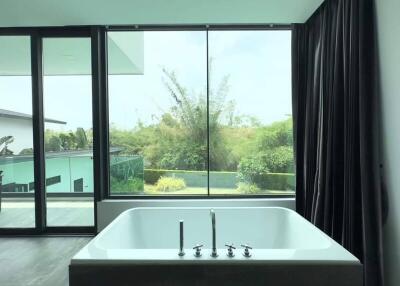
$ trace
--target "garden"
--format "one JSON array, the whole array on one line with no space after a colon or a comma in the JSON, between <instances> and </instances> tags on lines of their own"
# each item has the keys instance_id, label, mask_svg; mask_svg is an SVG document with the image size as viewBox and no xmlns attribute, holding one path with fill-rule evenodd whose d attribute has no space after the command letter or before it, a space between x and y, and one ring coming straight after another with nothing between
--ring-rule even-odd
<instances>
[{"instance_id":1,"label":"garden","mask_svg":"<svg viewBox=\"0 0 400 286\"><path fill-rule=\"evenodd\" d=\"M234 99L229 101L229 77L224 77L215 88L209 91L209 101L207 102L205 94L195 94L181 84L174 72L163 69L163 80L168 95L174 104L155 117L154 123L147 123L139 121L133 124L131 129L123 129L111 123L109 129L110 155L110 189L112 194L141 195L194 195L271 194L294 194L295 184L293 150L292 119L290 115L281 120L266 124L261 123L259 119L251 115L238 113ZM45 152L54 152L74 150L91 150L93 139L92 129L77 128L76 131L58 132L47 129L45 133ZM32 150L24 150L26 154Z\"/></svg>"},{"instance_id":2,"label":"garden","mask_svg":"<svg viewBox=\"0 0 400 286\"><path fill-rule=\"evenodd\" d=\"M178 81L175 73L164 69L164 80L166 88L174 104L170 109L163 112L154 123L148 124L139 121L130 130L118 128L116 125L110 124L110 146L120 148L121 152L115 157L126 156L126 162L117 164L111 160L111 194L162 194L203 195L208 193L208 180L210 194L220 195L229 194L287 194L293 193L295 186L293 148L292 121L291 117L266 125L261 123L253 116L236 113L234 100L228 100L229 88L229 78L225 77L219 84L217 90L210 90L208 106L204 94L193 94Z\"/></svg>"}]
</instances>

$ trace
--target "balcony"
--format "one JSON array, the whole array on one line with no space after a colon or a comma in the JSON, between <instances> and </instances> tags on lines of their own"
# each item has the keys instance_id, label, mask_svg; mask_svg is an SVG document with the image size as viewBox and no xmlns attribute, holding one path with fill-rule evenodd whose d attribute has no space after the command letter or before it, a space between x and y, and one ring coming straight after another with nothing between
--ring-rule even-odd
<instances>
[{"instance_id":1,"label":"balcony","mask_svg":"<svg viewBox=\"0 0 400 286\"><path fill-rule=\"evenodd\" d=\"M46 155L46 194L47 226L94 226L93 175L93 163L92 156L85 151L75 152L62 152ZM2 171L0 208L1 206L0 219L0 228L31 228L35 226L35 217L33 156L2 156L0 159L0 170Z\"/></svg>"}]
</instances>

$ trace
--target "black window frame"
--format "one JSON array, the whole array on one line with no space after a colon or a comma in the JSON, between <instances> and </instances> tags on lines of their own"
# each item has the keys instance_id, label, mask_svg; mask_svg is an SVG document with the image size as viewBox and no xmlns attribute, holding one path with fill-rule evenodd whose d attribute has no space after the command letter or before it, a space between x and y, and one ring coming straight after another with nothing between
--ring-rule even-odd
<instances>
[{"instance_id":1,"label":"black window frame","mask_svg":"<svg viewBox=\"0 0 400 286\"><path fill-rule=\"evenodd\" d=\"M211 31L254 31L258 30L265 31L292 31L292 25L278 24L220 24L216 25L135 25L107 26L105 32L116 32L121 31L126 32L130 31L134 32L159 31L202 31L206 32L207 66L207 81L206 85L207 103L207 108L208 110L209 94L209 81L208 77L209 73L208 58L209 51L208 34ZM209 135L207 138L207 185L207 194L189 195L129 195L111 194L109 175L109 164L110 160L109 147L109 124L108 109L107 112L107 125L105 128L106 132L107 142L103 144L107 146L107 176L106 174L107 179L105 192L103 192L103 198L111 200L149 200L153 199L158 200L189 200L198 199L202 200L213 199L245 199L268 198L273 199L290 198L294 198L296 194L277 194L279 195L264 194L248 195L250 194L238 195L229 194L223 195L214 194L210 193L210 181L209 154L210 150L209 145ZM103 104L108 106L108 87L105 98L102 98L106 101ZM209 130L208 121L209 117L207 115L207 130ZM105 44L107 47L107 35L105 35ZM104 81L108 81L108 70L106 70L107 77ZM107 54L105 60L107 62Z\"/></svg>"},{"instance_id":2,"label":"black window frame","mask_svg":"<svg viewBox=\"0 0 400 286\"><path fill-rule=\"evenodd\" d=\"M66 38L70 37L75 38L83 37L92 39L92 51L99 49L93 46L93 37L95 27L87 26L76 26L73 27L0 27L0 36L30 36L31 59L32 97L32 126L33 146L34 152L33 156L34 160L34 181L35 223L35 227L22 227L24 228L12 227L0 228L0 236L31 235L52 235L63 234L78 235L87 234L91 235L96 233L97 229L97 203L100 199L99 193L100 189L94 189L94 226L47 226L46 197L45 159L44 142L44 122L43 99L43 87L42 44L44 38ZM92 84L94 84L96 77L93 69ZM92 101L96 96L92 89ZM93 112L93 123L96 123L94 111ZM92 64L94 61L94 57L92 53Z\"/></svg>"},{"instance_id":3,"label":"black window frame","mask_svg":"<svg viewBox=\"0 0 400 286\"><path fill-rule=\"evenodd\" d=\"M102 25L73 26L53 27L0 27L0 36L30 36L31 42L32 102L33 145L34 149L35 199L35 227L29 228L0 228L0 236L30 235L85 234L96 234L98 225L97 212L97 203L105 199L114 200L118 199L125 200L180 200L239 199L255 199L259 198L268 199L294 198L295 194L281 195L215 195L209 193L209 173L208 177L208 195L117 195L110 194L109 169L109 126L108 105L107 32L118 31L205 31L207 35L207 59L208 57L208 31L268 30L283 30L292 31L292 25L282 24L235 24L201 25L173 25L114 25L110 26ZM92 77L93 153L94 201L94 226L84 227L46 227L45 165L42 75L43 73L41 60L42 56L42 39L49 37L89 37L91 41ZM208 62L207 65L207 102L209 97L208 78Z\"/></svg>"}]
</instances>

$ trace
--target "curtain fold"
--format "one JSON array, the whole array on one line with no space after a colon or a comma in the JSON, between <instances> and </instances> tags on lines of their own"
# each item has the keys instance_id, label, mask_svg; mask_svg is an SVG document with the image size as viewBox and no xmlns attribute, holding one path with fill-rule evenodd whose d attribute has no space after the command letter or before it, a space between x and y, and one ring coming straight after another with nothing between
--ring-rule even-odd
<instances>
[{"instance_id":1,"label":"curtain fold","mask_svg":"<svg viewBox=\"0 0 400 286\"><path fill-rule=\"evenodd\" d=\"M369 286L382 286L384 282L383 275L382 248L382 192L380 187L378 131L378 104L374 12L374 0L326 0L306 23L293 25L292 39L294 140L296 165L296 207L298 212L340 243L359 258L364 265L364 285Z\"/></svg>"}]
</instances>

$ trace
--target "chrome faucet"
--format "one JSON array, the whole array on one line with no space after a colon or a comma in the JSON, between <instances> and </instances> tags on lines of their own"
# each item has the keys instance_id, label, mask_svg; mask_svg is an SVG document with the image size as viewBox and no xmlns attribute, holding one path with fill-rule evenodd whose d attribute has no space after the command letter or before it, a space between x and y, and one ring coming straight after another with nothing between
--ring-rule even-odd
<instances>
[{"instance_id":1,"label":"chrome faucet","mask_svg":"<svg viewBox=\"0 0 400 286\"><path fill-rule=\"evenodd\" d=\"M179 222L180 235L179 238L180 244L179 251L178 255L180 256L184 256L185 255L184 248L184 222L185 221L181 220Z\"/></svg>"},{"instance_id":2,"label":"chrome faucet","mask_svg":"<svg viewBox=\"0 0 400 286\"><path fill-rule=\"evenodd\" d=\"M210 211L212 226L212 251L211 256L214 257L218 257L216 245L216 224L215 213L213 209L210 210Z\"/></svg>"}]
</instances>

